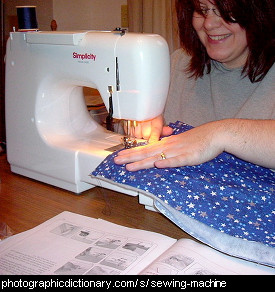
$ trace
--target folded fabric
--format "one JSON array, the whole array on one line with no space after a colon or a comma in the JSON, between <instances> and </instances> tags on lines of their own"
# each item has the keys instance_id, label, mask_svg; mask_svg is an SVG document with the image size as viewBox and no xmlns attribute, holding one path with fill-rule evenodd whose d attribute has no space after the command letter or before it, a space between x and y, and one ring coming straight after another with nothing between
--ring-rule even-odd
<instances>
[{"instance_id":1,"label":"folded fabric","mask_svg":"<svg viewBox=\"0 0 275 292\"><path fill-rule=\"evenodd\" d=\"M238 245L241 239L242 251L234 251L233 254L241 257L246 243L259 243L261 259L259 260L256 255L245 255L246 259L263 262L262 254L266 254L269 259L269 263L275 261L275 243L274 220L275 213L274 206L275 180L275 173L269 169L244 161L230 154L224 152L214 159L201 165L162 169L154 168L131 172L127 171L124 165L116 165L113 160L117 153L117 151L107 157L91 175L116 183L135 188L155 198L159 210L185 231L199 239L212 246L228 253L229 247L220 248L217 242L213 243L210 230L207 236L203 235L203 226L206 226L222 235L223 234L230 236L228 241L232 246L231 237L238 240ZM174 129L173 136L191 129L192 127L181 122L168 125ZM203 224L194 234L183 221L188 218ZM172 217L177 219L173 221Z\"/></svg>"}]
</instances>

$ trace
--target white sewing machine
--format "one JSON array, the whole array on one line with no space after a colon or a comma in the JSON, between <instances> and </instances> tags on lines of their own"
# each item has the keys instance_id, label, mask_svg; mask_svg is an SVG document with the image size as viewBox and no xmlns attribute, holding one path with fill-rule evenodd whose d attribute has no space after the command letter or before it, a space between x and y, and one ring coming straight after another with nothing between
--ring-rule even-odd
<instances>
[{"instance_id":1,"label":"white sewing machine","mask_svg":"<svg viewBox=\"0 0 275 292\"><path fill-rule=\"evenodd\" d=\"M117 119L135 120L139 121L151 119L162 113L166 100L169 84L170 71L169 52L166 41L159 35L127 33L120 31L109 32L88 31L84 32L12 32L7 44L6 59L6 120L7 154L10 165L13 172L77 193L84 191L98 185L132 195L138 194L91 178L90 174L103 160L110 153L109 149L121 143L121 135L108 131L93 120L88 112L83 93L83 87L90 87L98 89L107 109L113 111L113 117Z\"/></svg>"}]
</instances>

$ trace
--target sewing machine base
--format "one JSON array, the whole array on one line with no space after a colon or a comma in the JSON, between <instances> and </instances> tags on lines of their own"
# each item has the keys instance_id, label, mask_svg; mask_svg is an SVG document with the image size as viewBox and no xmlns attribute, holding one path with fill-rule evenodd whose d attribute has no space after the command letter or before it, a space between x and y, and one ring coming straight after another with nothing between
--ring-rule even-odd
<instances>
[{"instance_id":1,"label":"sewing machine base","mask_svg":"<svg viewBox=\"0 0 275 292\"><path fill-rule=\"evenodd\" d=\"M33 155L32 163L26 163L22 167L22 157L19 153L20 158L17 163L15 155L10 153L13 149L9 147L8 158L12 172L57 187L70 191L76 194L76 195L95 187L100 187L112 190L124 194L132 196L138 196L140 204L144 205L146 209L153 211L158 211L154 208L152 198L133 190L90 176L90 173L104 160L107 155L121 147L122 135L108 131L102 127L98 127L94 134L94 138L70 139L66 142L64 138L59 143L56 141L47 147L47 158ZM45 145L43 143L40 150L37 146L35 151L32 147L32 152L41 152ZM25 157L29 156L25 148ZM67 155L64 157L64 152Z\"/></svg>"},{"instance_id":2,"label":"sewing machine base","mask_svg":"<svg viewBox=\"0 0 275 292\"><path fill-rule=\"evenodd\" d=\"M159 212L154 206L152 197L147 196L136 191L126 189L104 181L94 178L90 178L89 182L79 181L81 182L75 183L67 182L63 180L57 179L53 177L39 173L14 165L10 165L12 172L17 174L22 175L35 180L46 183L50 185L64 189L76 193L74 194L79 194L85 191L98 186L104 188L119 192L127 195L134 196L138 196L139 202L142 205L144 205L145 209L152 211Z\"/></svg>"},{"instance_id":3,"label":"sewing machine base","mask_svg":"<svg viewBox=\"0 0 275 292\"><path fill-rule=\"evenodd\" d=\"M77 194L78 194L94 187L94 186L84 182L80 182L77 184L64 181L55 178L50 176L39 173L20 167L14 165L10 165L11 169L12 172L21 175L25 176L38 181L42 182L67 190L71 191Z\"/></svg>"}]
</instances>

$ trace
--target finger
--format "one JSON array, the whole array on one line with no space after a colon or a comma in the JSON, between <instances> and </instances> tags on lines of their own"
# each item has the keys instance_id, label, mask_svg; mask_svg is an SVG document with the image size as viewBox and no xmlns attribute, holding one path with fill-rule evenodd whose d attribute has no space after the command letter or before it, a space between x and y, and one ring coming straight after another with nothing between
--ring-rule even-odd
<instances>
[{"instance_id":1,"label":"finger","mask_svg":"<svg viewBox=\"0 0 275 292\"><path fill-rule=\"evenodd\" d=\"M162 130L161 136L162 135L163 136L168 136L172 134L173 133L173 129L172 128L168 126L164 126Z\"/></svg>"},{"instance_id":2,"label":"finger","mask_svg":"<svg viewBox=\"0 0 275 292\"><path fill-rule=\"evenodd\" d=\"M177 167L186 166L181 163L183 163L179 158L178 156L175 157L173 157L160 160L155 161L154 166L161 169L162 168L168 168Z\"/></svg>"},{"instance_id":3,"label":"finger","mask_svg":"<svg viewBox=\"0 0 275 292\"><path fill-rule=\"evenodd\" d=\"M162 126L160 127L156 127L152 129L152 132L148 142L151 143L158 142L161 136L166 137L164 136L169 136L173 133L173 129L167 126L163 127Z\"/></svg>"},{"instance_id":4,"label":"finger","mask_svg":"<svg viewBox=\"0 0 275 292\"><path fill-rule=\"evenodd\" d=\"M134 132L133 136L136 138L141 139L143 138L142 132L142 128L140 124L137 124L134 128Z\"/></svg>"},{"instance_id":5,"label":"finger","mask_svg":"<svg viewBox=\"0 0 275 292\"><path fill-rule=\"evenodd\" d=\"M130 163L126 165L126 169L129 171L137 171L143 169L153 168L155 166L155 162L158 160L162 159L160 154L157 155L153 156L152 156L142 160L140 160L136 162Z\"/></svg>"},{"instance_id":6,"label":"finger","mask_svg":"<svg viewBox=\"0 0 275 292\"><path fill-rule=\"evenodd\" d=\"M154 143L158 141L159 141L162 131L162 129L155 127L156 128L152 128L152 131L150 136L148 140L148 138L147 136L148 142L149 144Z\"/></svg>"},{"instance_id":7,"label":"finger","mask_svg":"<svg viewBox=\"0 0 275 292\"><path fill-rule=\"evenodd\" d=\"M141 146L139 147L133 148L120 151L116 157L114 158L114 162L117 164L124 164L134 162L148 158L154 156L154 153L150 154L148 153L150 153L145 147L147 146Z\"/></svg>"},{"instance_id":8,"label":"finger","mask_svg":"<svg viewBox=\"0 0 275 292\"><path fill-rule=\"evenodd\" d=\"M161 136L166 137L164 136L169 136L173 133L173 129L167 126L163 127L162 125L158 125L160 126L152 127L152 132L150 137L148 141L149 143L153 143L159 141L159 140Z\"/></svg>"},{"instance_id":9,"label":"finger","mask_svg":"<svg viewBox=\"0 0 275 292\"><path fill-rule=\"evenodd\" d=\"M139 146L134 148L122 150L123 151L118 152L118 155L114 158L114 162L117 164L124 164L136 162L147 159L153 157L152 161L157 161L155 160L161 159L161 155L162 151L161 152L162 147L164 147L163 143L161 141L159 142L154 144L150 144L143 146Z\"/></svg>"},{"instance_id":10,"label":"finger","mask_svg":"<svg viewBox=\"0 0 275 292\"><path fill-rule=\"evenodd\" d=\"M205 159L204 159L196 152L185 152L180 155L176 156L169 157L169 155L165 154L166 158L166 159L161 160L157 160L155 163L155 167L160 168L170 168L175 167L192 166L200 164L209 160Z\"/></svg>"},{"instance_id":11,"label":"finger","mask_svg":"<svg viewBox=\"0 0 275 292\"><path fill-rule=\"evenodd\" d=\"M153 143L159 141L162 132L163 126L164 121L163 120L163 116L161 115L152 120L150 132L150 134L147 139L149 143Z\"/></svg>"}]
</instances>

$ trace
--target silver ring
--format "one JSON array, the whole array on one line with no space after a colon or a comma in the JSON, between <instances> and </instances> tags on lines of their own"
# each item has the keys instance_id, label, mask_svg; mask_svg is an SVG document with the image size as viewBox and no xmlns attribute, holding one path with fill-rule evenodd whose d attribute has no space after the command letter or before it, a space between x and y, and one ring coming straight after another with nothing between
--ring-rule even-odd
<instances>
[{"instance_id":1,"label":"silver ring","mask_svg":"<svg viewBox=\"0 0 275 292\"><path fill-rule=\"evenodd\" d=\"M161 152L161 154L160 155L162 160L166 159L166 157L164 153L165 152Z\"/></svg>"}]
</instances>

